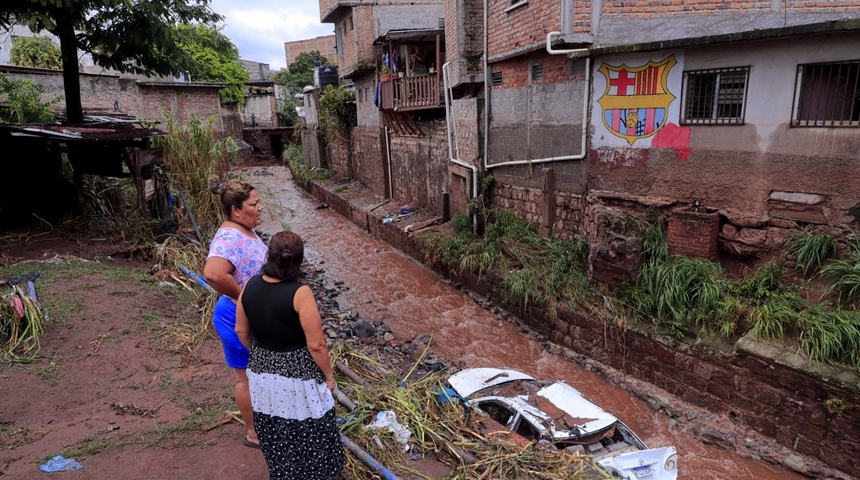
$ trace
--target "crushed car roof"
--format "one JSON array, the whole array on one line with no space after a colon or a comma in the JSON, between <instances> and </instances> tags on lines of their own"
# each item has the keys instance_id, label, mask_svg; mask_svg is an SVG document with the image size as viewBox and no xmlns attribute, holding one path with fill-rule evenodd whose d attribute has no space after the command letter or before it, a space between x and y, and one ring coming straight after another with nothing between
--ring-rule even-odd
<instances>
[{"instance_id":1,"label":"crushed car roof","mask_svg":"<svg viewBox=\"0 0 860 480\"><path fill-rule=\"evenodd\" d=\"M583 397L579 391L564 382L554 382L538 390L532 395L504 396L513 400L526 412L545 422L539 422L547 426L552 426L550 434L557 439L576 435L571 429L579 429L581 434L597 432L607 428L619 421L617 418ZM449 384L459 395L465 398L485 389L520 380L535 380L530 376L516 370L488 368L474 368L460 371L449 377Z\"/></svg>"}]
</instances>

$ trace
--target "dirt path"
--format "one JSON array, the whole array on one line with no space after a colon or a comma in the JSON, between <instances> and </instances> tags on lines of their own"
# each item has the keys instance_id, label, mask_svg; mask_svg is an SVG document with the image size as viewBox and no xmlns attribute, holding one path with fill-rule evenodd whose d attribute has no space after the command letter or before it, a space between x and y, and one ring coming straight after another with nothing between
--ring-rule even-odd
<instances>
[{"instance_id":1,"label":"dirt path","mask_svg":"<svg viewBox=\"0 0 860 480\"><path fill-rule=\"evenodd\" d=\"M260 479L268 476L261 452L242 446L243 426L223 412L233 410L230 384L231 376L224 366L216 339L208 335L194 351L182 345L182 325L200 318L193 296L176 286L160 286L144 273L150 265L142 261L112 260L104 256L106 246L80 244L56 232L24 245L3 248L4 259L18 261L29 259L65 261L72 278L55 279L50 272L57 270L41 263L29 263L26 268L47 273L36 282L40 303L49 310L50 320L41 341L42 351L32 364L0 365L0 477L14 479L46 478L39 468L41 462L66 450L85 468L58 474L67 479L136 479L143 478ZM98 269L74 257L101 260Z\"/></svg>"}]
</instances>

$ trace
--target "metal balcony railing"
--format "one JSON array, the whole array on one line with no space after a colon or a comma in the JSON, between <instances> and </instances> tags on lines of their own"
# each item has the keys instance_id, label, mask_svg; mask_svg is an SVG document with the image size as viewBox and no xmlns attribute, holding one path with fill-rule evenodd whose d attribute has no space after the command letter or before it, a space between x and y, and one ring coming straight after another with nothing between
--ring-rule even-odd
<instances>
[{"instance_id":1,"label":"metal balcony railing","mask_svg":"<svg viewBox=\"0 0 860 480\"><path fill-rule=\"evenodd\" d=\"M418 110L443 107L443 102L438 73L408 77L380 78L381 86L382 109L387 110L401 111Z\"/></svg>"}]
</instances>

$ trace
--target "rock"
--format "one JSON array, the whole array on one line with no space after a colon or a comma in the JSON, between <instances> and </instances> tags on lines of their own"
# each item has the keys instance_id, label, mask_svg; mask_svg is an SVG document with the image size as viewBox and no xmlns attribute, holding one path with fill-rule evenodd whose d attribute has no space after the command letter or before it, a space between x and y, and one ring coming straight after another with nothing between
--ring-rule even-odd
<instances>
[{"instance_id":1,"label":"rock","mask_svg":"<svg viewBox=\"0 0 860 480\"><path fill-rule=\"evenodd\" d=\"M801 472L805 471L806 465L804 460L800 457L793 454L788 456L783 460L783 464L790 469L796 471Z\"/></svg>"},{"instance_id":2,"label":"rock","mask_svg":"<svg viewBox=\"0 0 860 480\"><path fill-rule=\"evenodd\" d=\"M350 325L353 335L361 339L365 339L374 336L375 330L371 324L365 320L361 319L354 322Z\"/></svg>"}]
</instances>

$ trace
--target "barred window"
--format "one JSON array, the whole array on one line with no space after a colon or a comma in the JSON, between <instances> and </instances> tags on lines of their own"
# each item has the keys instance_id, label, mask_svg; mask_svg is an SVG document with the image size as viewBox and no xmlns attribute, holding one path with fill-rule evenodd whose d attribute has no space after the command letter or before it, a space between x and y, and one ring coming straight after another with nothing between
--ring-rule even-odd
<instances>
[{"instance_id":1,"label":"barred window","mask_svg":"<svg viewBox=\"0 0 860 480\"><path fill-rule=\"evenodd\" d=\"M689 71L683 73L681 124L744 124L746 93L750 66Z\"/></svg>"},{"instance_id":2,"label":"barred window","mask_svg":"<svg viewBox=\"0 0 860 480\"><path fill-rule=\"evenodd\" d=\"M792 111L792 126L860 126L860 76L860 60L840 62L797 65L795 98Z\"/></svg>"},{"instance_id":3,"label":"barred window","mask_svg":"<svg viewBox=\"0 0 860 480\"><path fill-rule=\"evenodd\" d=\"M531 75L532 81L536 82L543 80L544 76L544 72L542 64L537 64L532 66Z\"/></svg>"},{"instance_id":4,"label":"barred window","mask_svg":"<svg viewBox=\"0 0 860 480\"><path fill-rule=\"evenodd\" d=\"M494 86L499 86L503 85L503 75L501 71L495 71L491 73L491 85Z\"/></svg>"}]
</instances>

